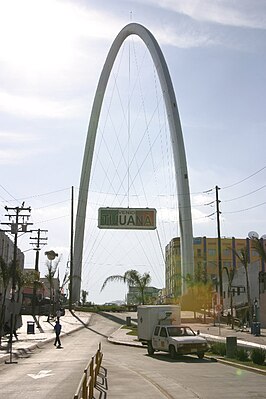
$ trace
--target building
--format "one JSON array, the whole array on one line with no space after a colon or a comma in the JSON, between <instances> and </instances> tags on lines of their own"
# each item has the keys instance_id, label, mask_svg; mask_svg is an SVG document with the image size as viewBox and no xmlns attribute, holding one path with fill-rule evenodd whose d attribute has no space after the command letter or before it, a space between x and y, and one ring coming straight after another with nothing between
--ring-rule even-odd
<instances>
[{"instance_id":1,"label":"building","mask_svg":"<svg viewBox=\"0 0 266 399\"><path fill-rule=\"evenodd\" d=\"M217 287L219 274L218 267L218 238L197 237L193 239L194 255L194 264L195 274L200 275L201 279L206 281L208 280L213 282ZM166 297L179 297L181 294L181 264L180 239L181 238L177 237L172 239L166 247L165 252L166 263L165 272ZM227 267L228 269L233 268L237 269L242 265L235 253L247 245L249 251L250 263L259 263L259 272L265 272L265 265L252 245L252 240L248 239L239 239L232 237L234 238L221 238L221 268Z\"/></svg>"},{"instance_id":2,"label":"building","mask_svg":"<svg viewBox=\"0 0 266 399\"><path fill-rule=\"evenodd\" d=\"M157 288L148 286L150 287L145 287L144 292L145 302L146 304L150 304L157 303L158 298L161 290ZM137 305L141 304L141 296L139 288L137 287L130 286L127 295L127 305Z\"/></svg>"},{"instance_id":3,"label":"building","mask_svg":"<svg viewBox=\"0 0 266 399\"><path fill-rule=\"evenodd\" d=\"M4 232L0 230L0 255L7 264L9 264L13 261L14 255L14 244L12 240ZM17 249L17 261L21 269L23 270L24 266L24 255L22 251L18 248Z\"/></svg>"},{"instance_id":4,"label":"building","mask_svg":"<svg viewBox=\"0 0 266 399\"><path fill-rule=\"evenodd\" d=\"M8 285L4 286L3 280L0 273L0 313L1 317L0 322L0 334L2 335L4 332L3 328L5 323L10 321L11 311L14 307L14 305L11 309L11 300L10 302L11 297L12 279L10 279ZM4 261L7 267L11 268L14 257L14 243L4 232L0 230L0 255ZM23 271L24 267L24 255L18 247L16 252L17 258L17 264ZM18 313L20 309L20 303L16 303L15 308ZM21 325L21 321L17 320L16 326L18 329Z\"/></svg>"},{"instance_id":5,"label":"building","mask_svg":"<svg viewBox=\"0 0 266 399\"><path fill-rule=\"evenodd\" d=\"M247 246L249 257L248 275L250 284L250 295L254 310L257 314L257 319L261 320L262 326L266 326L266 277L265 264L258 254L252 244L253 240L248 238L244 239L233 238L221 238L221 264L223 284L223 304L225 309L230 309L230 296L232 293L235 315L240 318L247 312L248 307L247 303L246 282L246 276L245 269L235 253ZM218 238L197 237L193 239L195 276L199 277L201 281L210 281L213 285L213 293L214 300L218 296L214 293L219 292L218 247ZM181 294L181 265L180 238L178 237L172 239L166 247L165 252L166 263L165 270L165 298L170 301L179 298ZM235 271L232 287L232 292L229 292L228 281L225 269L226 267L229 271L232 267ZM266 240L264 240L264 245L266 249Z\"/></svg>"}]
</instances>

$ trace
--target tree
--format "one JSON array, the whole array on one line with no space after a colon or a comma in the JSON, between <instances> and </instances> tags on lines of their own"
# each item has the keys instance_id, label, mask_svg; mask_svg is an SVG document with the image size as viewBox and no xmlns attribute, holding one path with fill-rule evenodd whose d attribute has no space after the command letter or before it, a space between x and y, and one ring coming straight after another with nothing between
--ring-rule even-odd
<instances>
[{"instance_id":1,"label":"tree","mask_svg":"<svg viewBox=\"0 0 266 399\"><path fill-rule=\"evenodd\" d=\"M212 286L211 282L207 280L206 274L204 269L203 269L201 264L198 264L194 276L187 274L186 279L185 277L187 288L186 293L182 296L181 301L181 307L185 309L193 311L194 315L194 318L196 318L196 311L200 312L203 310L204 323L206 320L206 310L211 308L212 300Z\"/></svg>"},{"instance_id":2,"label":"tree","mask_svg":"<svg viewBox=\"0 0 266 399\"><path fill-rule=\"evenodd\" d=\"M264 245L264 241L263 239L259 239L255 237L255 238L252 239L252 242L253 246L258 254L259 254L260 258L266 263L266 251Z\"/></svg>"},{"instance_id":3,"label":"tree","mask_svg":"<svg viewBox=\"0 0 266 399\"><path fill-rule=\"evenodd\" d=\"M233 308L233 294L232 285L235 274L235 268L232 268L224 267L222 268L226 271L228 282L228 297L230 297L230 301L231 317L231 328L234 329L234 325Z\"/></svg>"},{"instance_id":4,"label":"tree","mask_svg":"<svg viewBox=\"0 0 266 399\"><path fill-rule=\"evenodd\" d=\"M33 287L32 306L32 315L35 316L36 308L36 291L37 289L41 289L43 288L43 284L39 281L39 275L37 271L36 270L32 270L25 272L18 266L17 265L16 272L16 277L17 281L18 293L17 302L19 302L20 295L23 288L26 287Z\"/></svg>"},{"instance_id":5,"label":"tree","mask_svg":"<svg viewBox=\"0 0 266 399\"><path fill-rule=\"evenodd\" d=\"M85 306L86 300L87 300L88 292L84 290L82 290L81 297L82 302L82 306Z\"/></svg>"},{"instance_id":6,"label":"tree","mask_svg":"<svg viewBox=\"0 0 266 399\"><path fill-rule=\"evenodd\" d=\"M47 280L49 285L50 297L50 313L51 315L52 303L53 294L54 286L54 277L56 272L58 268L59 263L61 259L61 255L57 260L52 261L51 259L50 261L48 260L46 261L47 271L47 275L46 273L45 277ZM48 322L49 320L49 315L48 317Z\"/></svg>"},{"instance_id":7,"label":"tree","mask_svg":"<svg viewBox=\"0 0 266 399\"><path fill-rule=\"evenodd\" d=\"M121 275L117 275L109 276L104 282L101 288L101 292L102 291L108 282L117 281L126 283L129 287L132 286L138 288L140 295L140 301L143 306L145 303L145 288L148 287L151 281L151 277L149 273L144 273L142 276L138 271L134 270L129 270L125 272L123 276Z\"/></svg>"},{"instance_id":8,"label":"tree","mask_svg":"<svg viewBox=\"0 0 266 399\"><path fill-rule=\"evenodd\" d=\"M23 272L23 270L19 267L17 267L16 270L16 276L18 291L18 296L17 301L19 301L19 295L21 292L22 288L26 286L31 287L35 284L36 284L37 288L41 288L42 286L41 282L38 281L38 272L34 270L31 270L27 272Z\"/></svg>"},{"instance_id":9,"label":"tree","mask_svg":"<svg viewBox=\"0 0 266 399\"><path fill-rule=\"evenodd\" d=\"M243 266L245 271L246 281L247 298L249 311L249 323L251 326L252 318L252 307L250 291L250 287L248 271L249 259L249 253L247 245L238 251L237 251L234 249L232 249L234 253L239 260Z\"/></svg>"}]
</instances>

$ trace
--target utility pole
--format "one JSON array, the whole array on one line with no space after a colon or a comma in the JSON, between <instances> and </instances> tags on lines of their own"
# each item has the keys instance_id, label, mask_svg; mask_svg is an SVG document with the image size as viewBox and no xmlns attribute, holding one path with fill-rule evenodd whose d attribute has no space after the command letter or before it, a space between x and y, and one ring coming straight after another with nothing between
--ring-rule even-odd
<instances>
[{"instance_id":1,"label":"utility pole","mask_svg":"<svg viewBox=\"0 0 266 399\"><path fill-rule=\"evenodd\" d=\"M35 269L36 275L39 271L39 252L41 248L40 245L46 245L46 243L40 241L45 241L49 238L45 237L41 237L41 233L45 233L49 231L48 230L44 230L38 229L36 230L31 230L31 232L35 232L37 233L37 237L30 237L31 240L33 240L35 241L30 244L36 245L35 246L34 250L36 251L35 264ZM36 291L37 291L36 287L36 283L34 280L33 292L32 309L33 317L35 317L36 299Z\"/></svg>"},{"instance_id":2,"label":"utility pole","mask_svg":"<svg viewBox=\"0 0 266 399\"><path fill-rule=\"evenodd\" d=\"M15 325L17 311L16 310L15 300L16 280L17 253L17 243L18 233L24 233L28 232L26 226L34 224L27 222L30 216L31 209L30 207L24 208L24 201L20 207L11 207L5 206L6 212L14 212L11 214L4 215L9 218L9 222L5 223L0 223L2 224L10 226L10 230L1 230L8 233L14 234L14 247L12 267L12 283L11 306L11 321L10 330L11 328L10 335L10 361L5 363L16 363L12 361L12 342ZM26 214L23 212L27 212ZM22 219L22 221L18 220Z\"/></svg>"},{"instance_id":3,"label":"utility pole","mask_svg":"<svg viewBox=\"0 0 266 399\"><path fill-rule=\"evenodd\" d=\"M223 305L223 290L222 271L222 262L221 247L221 243L220 224L220 214L219 205L220 201L218 195L218 190L221 189L217 186L215 187L216 193L216 205L217 225L218 245L218 265L219 285L219 291L220 301L220 305Z\"/></svg>"}]
</instances>

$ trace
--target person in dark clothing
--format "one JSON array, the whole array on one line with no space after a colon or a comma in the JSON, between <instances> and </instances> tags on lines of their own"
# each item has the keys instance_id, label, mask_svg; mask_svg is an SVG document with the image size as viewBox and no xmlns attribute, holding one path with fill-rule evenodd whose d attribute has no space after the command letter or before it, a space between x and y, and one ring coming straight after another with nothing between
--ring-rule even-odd
<instances>
[{"instance_id":1,"label":"person in dark clothing","mask_svg":"<svg viewBox=\"0 0 266 399\"><path fill-rule=\"evenodd\" d=\"M56 336L54 344L55 346L58 345L57 348L61 348L60 334L61 332L61 325L59 321L58 319L55 324L54 329Z\"/></svg>"},{"instance_id":2,"label":"person in dark clothing","mask_svg":"<svg viewBox=\"0 0 266 399\"><path fill-rule=\"evenodd\" d=\"M231 323L231 314L229 311L227 314L227 325L230 325Z\"/></svg>"}]
</instances>

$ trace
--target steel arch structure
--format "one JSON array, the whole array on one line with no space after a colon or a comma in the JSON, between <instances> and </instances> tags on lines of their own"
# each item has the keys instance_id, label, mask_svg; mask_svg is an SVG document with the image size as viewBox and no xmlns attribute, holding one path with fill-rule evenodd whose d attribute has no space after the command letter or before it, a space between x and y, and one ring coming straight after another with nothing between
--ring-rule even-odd
<instances>
[{"instance_id":1,"label":"steel arch structure","mask_svg":"<svg viewBox=\"0 0 266 399\"><path fill-rule=\"evenodd\" d=\"M149 51L155 65L163 94L171 137L173 150L178 200L181 247L181 273L183 277L189 274L194 275L193 239L190 195L187 166L183 137L176 99L171 79L167 65L162 52L156 40L149 30L140 24L134 23L130 23L121 30L115 39L110 49L101 73L94 99L88 129L84 153L80 182L75 228L74 243L74 249L72 273L72 302L80 301L82 261L84 234L87 203L92 162L97 130L102 104L108 81L115 60L121 46L127 37L134 34L140 37ZM183 278L182 291L185 292L185 282Z\"/></svg>"}]
</instances>

